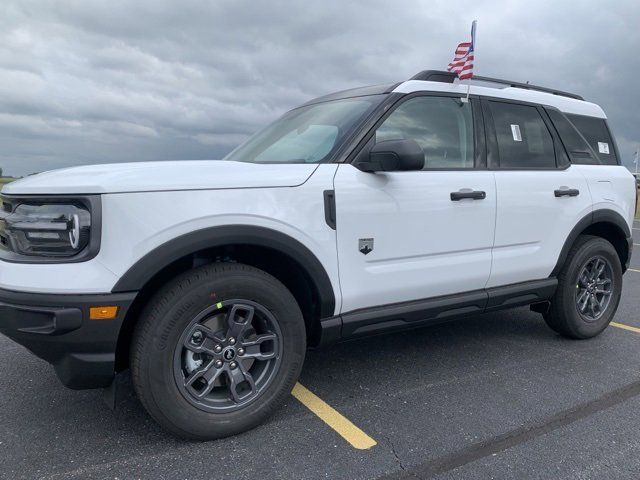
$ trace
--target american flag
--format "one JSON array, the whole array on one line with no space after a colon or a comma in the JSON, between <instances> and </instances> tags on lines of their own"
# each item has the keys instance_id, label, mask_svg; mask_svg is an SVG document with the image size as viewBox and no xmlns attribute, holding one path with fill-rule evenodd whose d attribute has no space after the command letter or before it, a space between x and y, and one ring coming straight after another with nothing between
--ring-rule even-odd
<instances>
[{"instance_id":1,"label":"american flag","mask_svg":"<svg viewBox=\"0 0 640 480\"><path fill-rule=\"evenodd\" d=\"M471 32L471 41L461 43L456 47L455 56L451 63L450 62L446 70L457 73L460 80L468 79L472 78L473 74L474 51L475 45L475 39L476 21L473 20Z\"/></svg>"}]
</instances>

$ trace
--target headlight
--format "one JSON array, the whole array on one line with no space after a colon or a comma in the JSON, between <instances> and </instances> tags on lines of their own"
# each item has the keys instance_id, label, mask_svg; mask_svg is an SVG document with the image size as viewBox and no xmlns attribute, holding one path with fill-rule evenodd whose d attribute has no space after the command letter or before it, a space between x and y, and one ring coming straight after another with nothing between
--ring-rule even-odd
<instances>
[{"instance_id":1,"label":"headlight","mask_svg":"<svg viewBox=\"0 0 640 480\"><path fill-rule=\"evenodd\" d=\"M33 260L37 257L63 261L70 258L86 260L84 253L93 245L95 248L95 229L92 225L92 206L99 206L99 201L95 197L75 200L35 200L26 198L3 198L3 210L0 213L0 245L8 255L0 255L3 259L18 261L26 256Z\"/></svg>"}]
</instances>

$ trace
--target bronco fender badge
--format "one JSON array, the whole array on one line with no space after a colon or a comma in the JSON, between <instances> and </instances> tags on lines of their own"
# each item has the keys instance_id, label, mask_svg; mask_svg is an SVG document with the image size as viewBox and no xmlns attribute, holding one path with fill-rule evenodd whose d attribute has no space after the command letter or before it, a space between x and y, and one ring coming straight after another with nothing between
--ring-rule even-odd
<instances>
[{"instance_id":1,"label":"bronco fender badge","mask_svg":"<svg viewBox=\"0 0 640 480\"><path fill-rule=\"evenodd\" d=\"M360 239L359 240L359 247L358 247L360 252L365 255L369 254L373 249L374 245L374 239L372 238L362 238Z\"/></svg>"}]
</instances>

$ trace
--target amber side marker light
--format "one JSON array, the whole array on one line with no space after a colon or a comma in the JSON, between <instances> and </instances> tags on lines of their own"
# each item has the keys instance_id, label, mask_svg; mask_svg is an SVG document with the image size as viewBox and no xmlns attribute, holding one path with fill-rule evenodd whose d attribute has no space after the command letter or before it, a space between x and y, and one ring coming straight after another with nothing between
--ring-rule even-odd
<instances>
[{"instance_id":1,"label":"amber side marker light","mask_svg":"<svg viewBox=\"0 0 640 480\"><path fill-rule=\"evenodd\" d=\"M115 319L117 315L119 307L115 306L101 306L97 307L90 307L90 320L102 320Z\"/></svg>"}]
</instances>

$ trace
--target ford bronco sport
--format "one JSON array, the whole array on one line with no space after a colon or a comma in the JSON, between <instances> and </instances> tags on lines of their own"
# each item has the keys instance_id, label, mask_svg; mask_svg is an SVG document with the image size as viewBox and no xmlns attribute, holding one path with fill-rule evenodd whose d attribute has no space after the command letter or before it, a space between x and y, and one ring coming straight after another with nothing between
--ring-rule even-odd
<instances>
[{"instance_id":1,"label":"ford bronco sport","mask_svg":"<svg viewBox=\"0 0 640 480\"><path fill-rule=\"evenodd\" d=\"M632 223L637 199L634 178L623 165L602 109L574 94L513 82L476 76L469 92L448 72L426 71L398 84L354 89L318 98L285 114L220 161L153 162L87 166L42 173L4 186L0 216L0 331L52 364L62 383L75 389L111 386L115 374L130 367L137 396L154 419L175 435L198 439L216 438L246 430L265 420L288 395L300 373L307 347L527 304L557 333L577 340L595 336L608 326L617 308L632 249Z\"/></svg>"}]
</instances>

